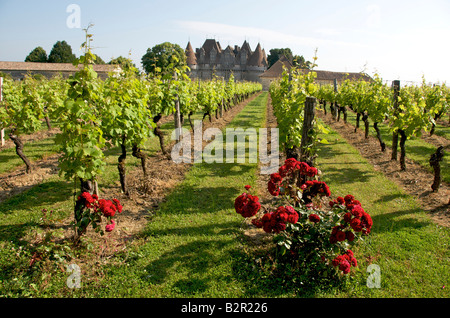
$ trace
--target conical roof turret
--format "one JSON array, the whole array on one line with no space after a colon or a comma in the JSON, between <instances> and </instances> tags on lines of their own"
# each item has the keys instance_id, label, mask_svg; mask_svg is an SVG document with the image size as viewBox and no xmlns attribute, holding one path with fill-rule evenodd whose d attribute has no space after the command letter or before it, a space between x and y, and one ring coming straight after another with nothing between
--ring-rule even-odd
<instances>
[{"instance_id":1,"label":"conical roof turret","mask_svg":"<svg viewBox=\"0 0 450 318\"><path fill-rule=\"evenodd\" d=\"M187 65L197 65L197 59L194 51L191 45L190 41L189 41L185 51L186 55L186 59Z\"/></svg>"}]
</instances>

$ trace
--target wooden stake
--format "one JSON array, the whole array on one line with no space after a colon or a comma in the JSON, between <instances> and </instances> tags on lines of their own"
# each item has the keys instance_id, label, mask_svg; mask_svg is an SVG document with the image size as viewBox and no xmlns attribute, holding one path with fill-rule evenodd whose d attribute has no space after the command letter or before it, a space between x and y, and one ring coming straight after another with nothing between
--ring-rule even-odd
<instances>
[{"instance_id":1,"label":"wooden stake","mask_svg":"<svg viewBox=\"0 0 450 318\"><path fill-rule=\"evenodd\" d=\"M3 127L2 127L0 131L1 146L3 147L5 144L5 131ZM4 101L3 100L2 90L3 86L3 77L0 77L0 102Z\"/></svg>"},{"instance_id":2,"label":"wooden stake","mask_svg":"<svg viewBox=\"0 0 450 318\"><path fill-rule=\"evenodd\" d=\"M300 151L300 160L312 164L312 160L313 155L311 152L311 145L313 141L310 131L313 129L315 115L315 111L316 99L313 97L307 97L305 102L304 115L302 135Z\"/></svg>"}]
</instances>

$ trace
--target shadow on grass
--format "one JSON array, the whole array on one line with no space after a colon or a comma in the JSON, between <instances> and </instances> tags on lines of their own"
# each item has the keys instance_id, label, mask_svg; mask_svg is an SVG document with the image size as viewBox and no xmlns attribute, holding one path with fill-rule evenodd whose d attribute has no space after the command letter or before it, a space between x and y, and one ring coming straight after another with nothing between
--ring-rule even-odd
<instances>
[{"instance_id":1,"label":"shadow on grass","mask_svg":"<svg viewBox=\"0 0 450 318\"><path fill-rule=\"evenodd\" d=\"M217 277L209 277L210 273L215 273L214 267L222 262L224 257L222 255L216 255L216 251L221 251L220 254L226 249L230 242L225 240L198 240L180 245L173 249L160 255L157 259L150 263L145 267L146 273L150 273L150 275L143 275L141 278L153 284L164 284L173 267L178 272L187 272L186 277L174 283L186 286L190 286L190 290L182 290L182 292L190 294L200 291L199 288L204 289L208 288L207 282L211 280L217 280ZM200 275L202 284L197 284L199 280Z\"/></svg>"},{"instance_id":2,"label":"shadow on grass","mask_svg":"<svg viewBox=\"0 0 450 318\"><path fill-rule=\"evenodd\" d=\"M372 172L368 171L364 171L357 168L338 168L342 164L335 164L338 166L335 168L331 168L332 164L327 164L326 177L336 180L340 180L340 182L345 183L363 182L367 182L376 175ZM361 163L358 162L350 163L346 162L347 165L353 164L357 165Z\"/></svg>"},{"instance_id":3,"label":"shadow on grass","mask_svg":"<svg viewBox=\"0 0 450 318\"><path fill-rule=\"evenodd\" d=\"M372 230L375 233L382 233L398 231L402 230L406 228L413 229L417 229L428 226L432 223L429 221L423 221L418 219L416 215L423 212L418 208L414 208L412 209L404 210L372 216L373 224L374 224Z\"/></svg>"},{"instance_id":4,"label":"shadow on grass","mask_svg":"<svg viewBox=\"0 0 450 318\"><path fill-rule=\"evenodd\" d=\"M0 240L9 241L21 239L27 230L38 225L34 219L38 219L42 215L36 212L60 202L64 201L71 197L73 188L73 184L63 181L48 181L31 188L24 192L5 201L0 204L0 215L2 218L2 223L10 223L8 224L0 224ZM58 192L53 190L58 188Z\"/></svg>"}]
</instances>

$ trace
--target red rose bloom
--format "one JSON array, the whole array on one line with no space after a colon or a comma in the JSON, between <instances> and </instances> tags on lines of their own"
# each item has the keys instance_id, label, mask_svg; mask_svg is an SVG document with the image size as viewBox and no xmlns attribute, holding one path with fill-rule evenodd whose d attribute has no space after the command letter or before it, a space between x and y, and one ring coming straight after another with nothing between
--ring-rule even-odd
<instances>
[{"instance_id":1,"label":"red rose bloom","mask_svg":"<svg viewBox=\"0 0 450 318\"><path fill-rule=\"evenodd\" d=\"M288 222L292 224L296 224L298 221L299 217L298 213L294 210L294 208L290 206L286 206L285 209L285 210L288 214L288 218L287 221Z\"/></svg>"},{"instance_id":2,"label":"red rose bloom","mask_svg":"<svg viewBox=\"0 0 450 318\"><path fill-rule=\"evenodd\" d=\"M357 218L353 218L350 223L350 225L354 231L359 232L362 230L361 221L361 220Z\"/></svg>"},{"instance_id":3,"label":"red rose bloom","mask_svg":"<svg viewBox=\"0 0 450 318\"><path fill-rule=\"evenodd\" d=\"M109 217L113 217L115 214L117 208L116 207L111 201L102 199L100 200L99 201L99 207L104 216Z\"/></svg>"},{"instance_id":4,"label":"red rose bloom","mask_svg":"<svg viewBox=\"0 0 450 318\"><path fill-rule=\"evenodd\" d=\"M337 256L336 258L332 260L332 265L335 267L339 266L339 270L343 271L344 274L348 274L350 271L351 266L357 267L357 262L356 258L354 258L352 250L348 250L345 254Z\"/></svg>"},{"instance_id":5,"label":"red rose bloom","mask_svg":"<svg viewBox=\"0 0 450 318\"><path fill-rule=\"evenodd\" d=\"M345 203L347 203L351 202L354 198L354 196L352 195L346 195L344 198Z\"/></svg>"},{"instance_id":6,"label":"red rose bloom","mask_svg":"<svg viewBox=\"0 0 450 318\"><path fill-rule=\"evenodd\" d=\"M286 177L286 176L288 173L288 168L284 165L280 167L278 172L279 174L282 178Z\"/></svg>"},{"instance_id":7,"label":"red rose bloom","mask_svg":"<svg viewBox=\"0 0 450 318\"><path fill-rule=\"evenodd\" d=\"M317 168L313 167L309 167L306 174L309 177L313 177L317 175L318 173L318 172Z\"/></svg>"},{"instance_id":8,"label":"red rose bloom","mask_svg":"<svg viewBox=\"0 0 450 318\"><path fill-rule=\"evenodd\" d=\"M316 214L313 214L309 215L309 220L314 223L316 223L320 222L320 217Z\"/></svg>"},{"instance_id":9,"label":"red rose bloom","mask_svg":"<svg viewBox=\"0 0 450 318\"><path fill-rule=\"evenodd\" d=\"M279 183L274 183L271 179L268 183L268 190L270 194L274 196L278 196L280 193Z\"/></svg>"},{"instance_id":10,"label":"red rose bloom","mask_svg":"<svg viewBox=\"0 0 450 318\"><path fill-rule=\"evenodd\" d=\"M248 190L252 187L250 185L246 185L245 188L247 190Z\"/></svg>"},{"instance_id":11,"label":"red rose bloom","mask_svg":"<svg viewBox=\"0 0 450 318\"><path fill-rule=\"evenodd\" d=\"M273 217L271 220L271 230L275 233L279 233L285 230L286 228L286 224L283 222L277 222Z\"/></svg>"},{"instance_id":12,"label":"red rose bloom","mask_svg":"<svg viewBox=\"0 0 450 318\"><path fill-rule=\"evenodd\" d=\"M261 220L263 230L267 233L271 233L272 232L271 221L272 213L265 213Z\"/></svg>"},{"instance_id":13,"label":"red rose bloom","mask_svg":"<svg viewBox=\"0 0 450 318\"><path fill-rule=\"evenodd\" d=\"M105 231L108 232L114 231L113 230L115 227L115 221L113 220L111 220L111 223L106 225L105 227Z\"/></svg>"},{"instance_id":14,"label":"red rose bloom","mask_svg":"<svg viewBox=\"0 0 450 318\"><path fill-rule=\"evenodd\" d=\"M352 242L353 241L355 237L353 233L354 232L348 231L345 232L346 235L346 239L350 242Z\"/></svg>"},{"instance_id":15,"label":"red rose bloom","mask_svg":"<svg viewBox=\"0 0 450 318\"><path fill-rule=\"evenodd\" d=\"M296 168L296 167L299 162L294 158L289 158L285 160L285 165L287 169L292 169Z\"/></svg>"},{"instance_id":16,"label":"red rose bloom","mask_svg":"<svg viewBox=\"0 0 450 318\"><path fill-rule=\"evenodd\" d=\"M356 217L358 218L362 218L360 217L362 216L364 212L363 208L359 205L354 205L352 211L351 209L351 214Z\"/></svg>"},{"instance_id":17,"label":"red rose bloom","mask_svg":"<svg viewBox=\"0 0 450 318\"><path fill-rule=\"evenodd\" d=\"M285 208L286 207L281 206L277 208L277 210L272 217L272 219L276 219L279 222L283 222L283 223L287 222L289 215Z\"/></svg>"},{"instance_id":18,"label":"red rose bloom","mask_svg":"<svg viewBox=\"0 0 450 318\"><path fill-rule=\"evenodd\" d=\"M123 208L122 205L121 205L119 200L115 199L113 199L113 201L116 207L118 212L121 213Z\"/></svg>"},{"instance_id":19,"label":"red rose bloom","mask_svg":"<svg viewBox=\"0 0 450 318\"><path fill-rule=\"evenodd\" d=\"M283 179L280 175L279 173L273 173L272 175L271 173L271 178L270 180L275 183L281 183L281 182Z\"/></svg>"},{"instance_id":20,"label":"red rose bloom","mask_svg":"<svg viewBox=\"0 0 450 318\"><path fill-rule=\"evenodd\" d=\"M339 265L339 269L343 271L344 274L348 274L350 271L350 267L351 267L350 263L346 260L342 261Z\"/></svg>"},{"instance_id":21,"label":"red rose bloom","mask_svg":"<svg viewBox=\"0 0 450 318\"><path fill-rule=\"evenodd\" d=\"M347 212L344 216L344 221L348 223L350 222L352 218L352 214L349 212Z\"/></svg>"},{"instance_id":22,"label":"red rose bloom","mask_svg":"<svg viewBox=\"0 0 450 318\"><path fill-rule=\"evenodd\" d=\"M337 243L337 239L335 234L334 234L332 236L331 234L329 241L331 241L329 242L333 244Z\"/></svg>"},{"instance_id":23,"label":"red rose bloom","mask_svg":"<svg viewBox=\"0 0 450 318\"><path fill-rule=\"evenodd\" d=\"M338 231L336 234L336 239L341 242L342 240L343 242L346 238L346 234L342 231Z\"/></svg>"},{"instance_id":24,"label":"red rose bloom","mask_svg":"<svg viewBox=\"0 0 450 318\"><path fill-rule=\"evenodd\" d=\"M235 199L235 204L234 204L236 212L244 217L251 217L255 215L259 210L261 206L259 199L257 196L253 196L249 194L245 193L242 194Z\"/></svg>"}]
</instances>

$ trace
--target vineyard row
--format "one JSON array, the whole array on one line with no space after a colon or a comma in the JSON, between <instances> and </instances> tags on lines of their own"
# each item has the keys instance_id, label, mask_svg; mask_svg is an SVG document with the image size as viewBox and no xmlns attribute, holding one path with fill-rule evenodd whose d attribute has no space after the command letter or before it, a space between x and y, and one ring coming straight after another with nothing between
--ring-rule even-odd
<instances>
[{"instance_id":1,"label":"vineyard row","mask_svg":"<svg viewBox=\"0 0 450 318\"><path fill-rule=\"evenodd\" d=\"M386 145L383 141L378 127L379 123L387 123L393 137L392 148L392 160L397 160L398 147L400 147L400 164L401 170L405 170L405 144L407 140L415 136L420 136L423 131L433 134L436 126L436 121L450 112L450 88L444 85L426 85L424 80L422 86L400 86L400 81L394 81L392 87L384 83L377 74L371 81L345 79L339 86L335 80L334 85L320 85L315 82L316 73L312 72L305 74L300 70L291 70L290 74L285 70L281 79L272 83L270 89L275 116L277 117L280 137L280 143L289 157L299 158L313 164L318 143L327 141L319 138L319 134L327 131L319 122L312 123L309 114L310 110L304 106L311 104L310 97L322 104L326 115L328 103L332 115L335 120L339 120L342 115L347 121L347 107L357 114L356 130L361 120L365 123L365 137L369 138L369 118L372 122L380 144L381 151L386 151ZM439 147L431 163L437 172L443 154L443 147ZM439 176L436 175L433 191L439 189Z\"/></svg>"}]
</instances>

